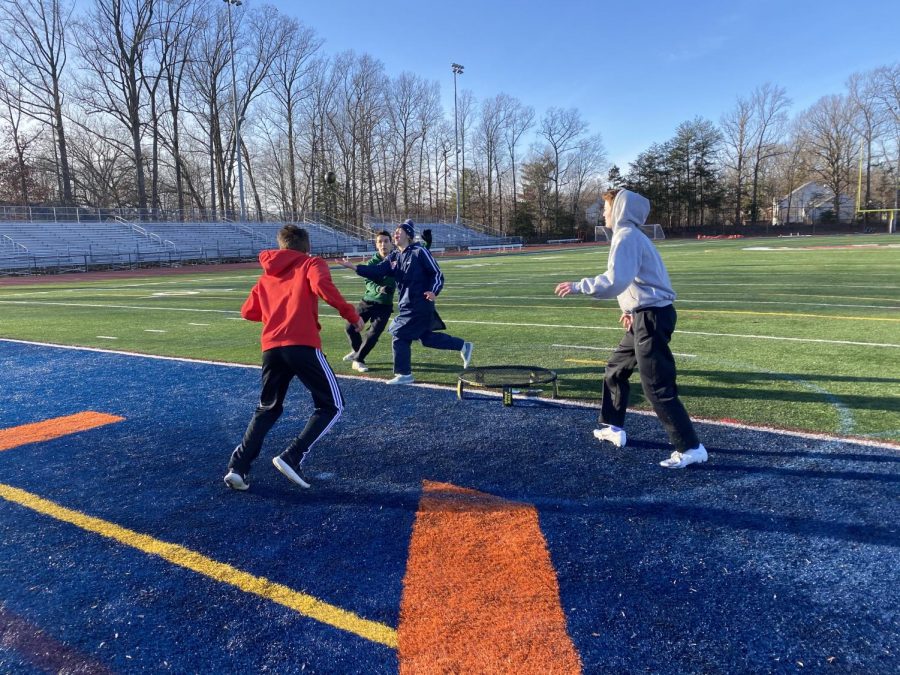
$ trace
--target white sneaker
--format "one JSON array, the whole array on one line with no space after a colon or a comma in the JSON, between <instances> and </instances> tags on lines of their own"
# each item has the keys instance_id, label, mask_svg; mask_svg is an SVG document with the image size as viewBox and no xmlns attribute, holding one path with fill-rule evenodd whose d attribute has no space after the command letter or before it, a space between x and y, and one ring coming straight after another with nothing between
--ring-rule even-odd
<instances>
[{"instance_id":1,"label":"white sneaker","mask_svg":"<svg viewBox=\"0 0 900 675\"><path fill-rule=\"evenodd\" d=\"M624 429L611 425L605 425L593 431L594 437L601 441L607 441L612 443L618 447L625 447L627 441L627 437Z\"/></svg>"},{"instance_id":2,"label":"white sneaker","mask_svg":"<svg viewBox=\"0 0 900 675\"><path fill-rule=\"evenodd\" d=\"M233 469L229 469L229 472L224 477L224 481L227 486L235 490L244 491L249 488L248 476L246 474L242 475Z\"/></svg>"},{"instance_id":3,"label":"white sneaker","mask_svg":"<svg viewBox=\"0 0 900 675\"><path fill-rule=\"evenodd\" d=\"M701 444L696 448L691 449L683 453L677 451L673 452L669 458L660 462L660 466L672 469L682 469L694 463L701 463L706 462L708 458L708 454L704 446Z\"/></svg>"},{"instance_id":4,"label":"white sneaker","mask_svg":"<svg viewBox=\"0 0 900 675\"><path fill-rule=\"evenodd\" d=\"M342 361L347 362L353 361L356 360L356 352L354 351L349 353L342 358Z\"/></svg>"},{"instance_id":5,"label":"white sneaker","mask_svg":"<svg viewBox=\"0 0 900 675\"><path fill-rule=\"evenodd\" d=\"M391 385L402 385L411 384L414 382L414 378L412 374L407 374L405 375L397 375L393 378L387 381L386 384Z\"/></svg>"},{"instance_id":6,"label":"white sneaker","mask_svg":"<svg viewBox=\"0 0 900 675\"><path fill-rule=\"evenodd\" d=\"M368 372L369 368L367 367L365 363L355 360L351 364L352 369L358 372L363 373Z\"/></svg>"},{"instance_id":7,"label":"white sneaker","mask_svg":"<svg viewBox=\"0 0 900 675\"><path fill-rule=\"evenodd\" d=\"M472 359L473 343L469 342L464 342L463 348L459 351L464 364L464 368L468 368Z\"/></svg>"}]
</instances>

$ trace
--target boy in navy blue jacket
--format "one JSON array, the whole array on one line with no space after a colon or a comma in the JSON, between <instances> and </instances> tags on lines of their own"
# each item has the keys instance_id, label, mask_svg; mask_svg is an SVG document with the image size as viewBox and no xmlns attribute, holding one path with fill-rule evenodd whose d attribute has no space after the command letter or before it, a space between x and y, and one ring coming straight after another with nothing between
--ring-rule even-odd
<instances>
[{"instance_id":1,"label":"boy in navy blue jacket","mask_svg":"<svg viewBox=\"0 0 900 675\"><path fill-rule=\"evenodd\" d=\"M457 337L434 331L435 323L434 300L443 287L443 276L436 262L427 249L414 241L415 233L413 220L407 220L395 229L393 236L397 248L379 265L355 265L344 259L340 264L365 278L374 279L390 276L396 278L398 297L398 313L388 330L393 335L394 376L387 384L411 384L414 380L411 370L411 342L419 339L424 346L436 349L459 351L465 368L470 365L473 345Z\"/></svg>"}]
</instances>

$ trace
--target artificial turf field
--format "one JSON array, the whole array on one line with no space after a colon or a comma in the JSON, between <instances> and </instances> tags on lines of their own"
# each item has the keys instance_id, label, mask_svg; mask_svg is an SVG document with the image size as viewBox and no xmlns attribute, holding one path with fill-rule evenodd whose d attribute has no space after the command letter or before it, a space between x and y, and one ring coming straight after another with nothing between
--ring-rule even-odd
<instances>
[{"instance_id":1,"label":"artificial turf field","mask_svg":"<svg viewBox=\"0 0 900 675\"><path fill-rule=\"evenodd\" d=\"M294 489L268 462L310 413L304 392L292 388L286 414L270 435L246 495L226 491L220 477L257 399L257 369L0 341L0 569L0 671L341 672L897 672L900 645L897 585L900 408L899 251L890 237L664 243L660 247L679 295L679 325L674 340L681 391L689 411L704 418L821 432L824 436L756 429L718 420L697 423L711 461L677 473L656 466L669 450L653 415L631 414L627 449L598 445L591 435L595 409L528 400L506 409L493 397L457 400L451 388L387 388L375 379L389 375L388 341L370 355L371 378L341 378L347 412L309 459L313 490ZM258 327L233 319L256 273L202 274L0 288L0 338L256 364ZM450 331L476 342L476 364L528 363L557 369L564 399L595 400L604 356L620 337L611 304L553 297L554 283L602 271L606 250L592 247L563 252L441 260L448 284L438 303ZM458 355L413 348L418 380L452 384L459 369ZM340 321L322 308L325 350L339 375L346 347ZM362 281L336 270L335 277L349 299L359 295Z\"/></svg>"}]
</instances>

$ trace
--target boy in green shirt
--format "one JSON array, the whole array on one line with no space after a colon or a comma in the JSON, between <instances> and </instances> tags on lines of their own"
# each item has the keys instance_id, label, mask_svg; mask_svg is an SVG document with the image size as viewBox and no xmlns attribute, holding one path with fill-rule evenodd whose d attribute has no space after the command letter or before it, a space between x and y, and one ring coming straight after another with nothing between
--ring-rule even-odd
<instances>
[{"instance_id":1,"label":"boy in green shirt","mask_svg":"<svg viewBox=\"0 0 900 675\"><path fill-rule=\"evenodd\" d=\"M393 297L396 286L396 281L392 276L374 280L366 280L364 297L357 307L358 312L363 321L369 324L364 336L348 323L346 330L352 349L342 360L352 362L351 367L358 372L363 373L369 371L364 360L378 342L380 336L385 329L393 309ZM375 243L377 252L364 264L368 265L376 265L384 261L393 248L391 237L387 231L381 231L376 236Z\"/></svg>"}]
</instances>

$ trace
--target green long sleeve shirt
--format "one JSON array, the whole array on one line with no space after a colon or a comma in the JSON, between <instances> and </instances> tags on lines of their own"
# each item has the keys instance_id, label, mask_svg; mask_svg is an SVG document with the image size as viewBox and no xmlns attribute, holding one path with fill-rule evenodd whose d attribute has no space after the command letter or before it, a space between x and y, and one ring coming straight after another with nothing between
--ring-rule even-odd
<instances>
[{"instance_id":1,"label":"green long sleeve shirt","mask_svg":"<svg viewBox=\"0 0 900 675\"><path fill-rule=\"evenodd\" d=\"M367 302L387 305L392 306L396 285L396 281L394 277L389 276L378 279L372 280L366 280L363 300ZM377 252L364 264L369 265L376 265L381 263L384 259Z\"/></svg>"}]
</instances>

